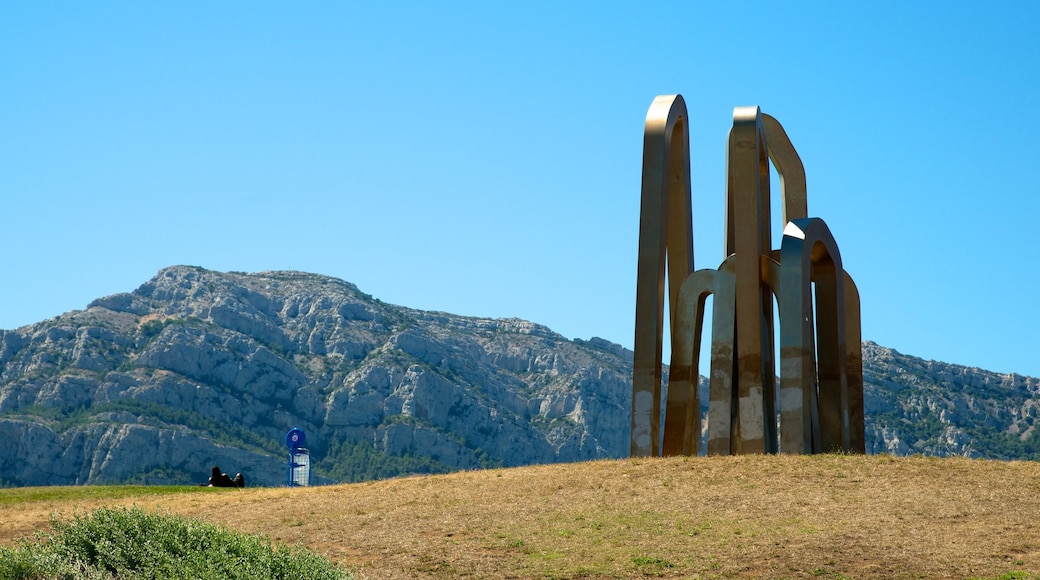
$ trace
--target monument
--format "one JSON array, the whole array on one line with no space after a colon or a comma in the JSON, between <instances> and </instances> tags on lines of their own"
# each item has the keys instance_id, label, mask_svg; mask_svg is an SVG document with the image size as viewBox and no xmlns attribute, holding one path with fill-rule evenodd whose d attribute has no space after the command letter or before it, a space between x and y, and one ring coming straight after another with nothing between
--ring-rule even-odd
<instances>
[{"instance_id":1,"label":"monument","mask_svg":"<svg viewBox=\"0 0 1040 580\"><path fill-rule=\"evenodd\" d=\"M712 297L709 388L706 449L708 454L865 452L859 295L853 280L844 270L836 242L823 219L808 216L805 173L800 159L779 121L753 107L735 107L728 142L724 259L717 269L694 269L688 114L682 95L658 96L650 106L645 123L639 237L631 430L631 456L696 455L702 438L701 407L698 386L702 331L707 298ZM779 175L783 235L780 249L771 249L770 161ZM662 362L666 279L671 353L662 418ZM777 387L775 317L779 322L779 393Z\"/></svg>"}]
</instances>

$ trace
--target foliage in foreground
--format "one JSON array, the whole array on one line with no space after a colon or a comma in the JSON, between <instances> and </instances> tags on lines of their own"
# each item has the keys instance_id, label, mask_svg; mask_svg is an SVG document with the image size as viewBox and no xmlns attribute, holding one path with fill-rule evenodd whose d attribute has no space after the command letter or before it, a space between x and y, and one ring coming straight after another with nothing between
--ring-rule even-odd
<instances>
[{"instance_id":1,"label":"foliage in foreground","mask_svg":"<svg viewBox=\"0 0 1040 580\"><path fill-rule=\"evenodd\" d=\"M304 549L273 545L266 537L242 534L201 521L174 515L147 513L135 508L101 508L88 515L75 514L71 519L52 518L53 533L38 536L35 542L23 542L16 548L0 547L0 580L47 580L178 579L212 578L233 579L293 579L346 580L352 576L327 560Z\"/></svg>"}]
</instances>

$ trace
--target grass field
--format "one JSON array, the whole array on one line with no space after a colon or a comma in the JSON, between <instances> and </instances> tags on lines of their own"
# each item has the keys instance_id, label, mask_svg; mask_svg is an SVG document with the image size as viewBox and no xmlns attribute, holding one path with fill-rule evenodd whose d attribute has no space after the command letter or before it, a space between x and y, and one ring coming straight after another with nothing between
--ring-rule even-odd
<instances>
[{"instance_id":1,"label":"grass field","mask_svg":"<svg viewBox=\"0 0 1040 580\"><path fill-rule=\"evenodd\" d=\"M162 487L29 488L0 490L0 544L10 545L46 526L53 513L73 514L99 506L130 506L197 517L244 532L266 534L275 541L306 547L356 569L357 578L752 578L1040 578L1040 463L911 457L831 456L760 456L618 460L469 472L326 487L221 489Z\"/></svg>"}]
</instances>

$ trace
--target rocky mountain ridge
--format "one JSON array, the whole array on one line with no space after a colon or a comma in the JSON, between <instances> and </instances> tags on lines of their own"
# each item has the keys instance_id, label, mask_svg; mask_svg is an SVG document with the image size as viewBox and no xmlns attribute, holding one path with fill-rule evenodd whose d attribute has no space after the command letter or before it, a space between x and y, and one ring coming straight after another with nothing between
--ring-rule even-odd
<instances>
[{"instance_id":1,"label":"rocky mountain ridge","mask_svg":"<svg viewBox=\"0 0 1040 580\"><path fill-rule=\"evenodd\" d=\"M481 319L385 304L342 280L300 272L222 273L181 265L164 269L136 290L95 300L87 308L18 329L0 331L0 438L0 485L45 485L113 482L188 483L204 481L212 465L245 473L250 484L279 485L287 480L285 433L294 426L307 431L315 482L352 481L405 474L627 456L632 352L602 339L570 340L541 325L517 319ZM919 359L868 342L864 347L868 451L1004 458L1040 458L1040 432L1034 429L1040 381Z\"/></svg>"},{"instance_id":2,"label":"rocky mountain ridge","mask_svg":"<svg viewBox=\"0 0 1040 580\"><path fill-rule=\"evenodd\" d=\"M1040 430L1036 430L1040 393L1040 379L1016 374L1000 374L976 368L911 357L870 342L864 342L864 391L868 453L914 454L1012 460L1040 460Z\"/></svg>"},{"instance_id":3,"label":"rocky mountain ridge","mask_svg":"<svg viewBox=\"0 0 1040 580\"><path fill-rule=\"evenodd\" d=\"M604 340L570 341L545 327L518 319L491 320L420 311L382 303L342 280L301 272L219 273L191 267L171 267L132 292L98 299L85 309L0 335L0 437L17 444L0 447L0 480L9 485L73 484L116 481L187 482L204 480L212 463L247 474L254 483L279 484L286 479L285 432L299 426L310 435L313 471L327 480L349 480L400 474L619 456L627 444L630 356Z\"/></svg>"}]
</instances>

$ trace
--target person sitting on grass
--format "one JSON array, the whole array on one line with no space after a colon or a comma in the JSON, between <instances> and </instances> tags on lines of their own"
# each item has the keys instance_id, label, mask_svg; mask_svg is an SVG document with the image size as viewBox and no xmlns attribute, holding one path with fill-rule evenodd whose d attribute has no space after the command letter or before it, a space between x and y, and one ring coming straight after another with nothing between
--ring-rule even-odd
<instances>
[{"instance_id":1,"label":"person sitting on grass","mask_svg":"<svg viewBox=\"0 0 1040 580\"><path fill-rule=\"evenodd\" d=\"M241 473L236 474L234 479L230 478L226 473L222 473L218 465L212 468L212 473L209 479L209 487L244 487L244 478Z\"/></svg>"}]
</instances>

